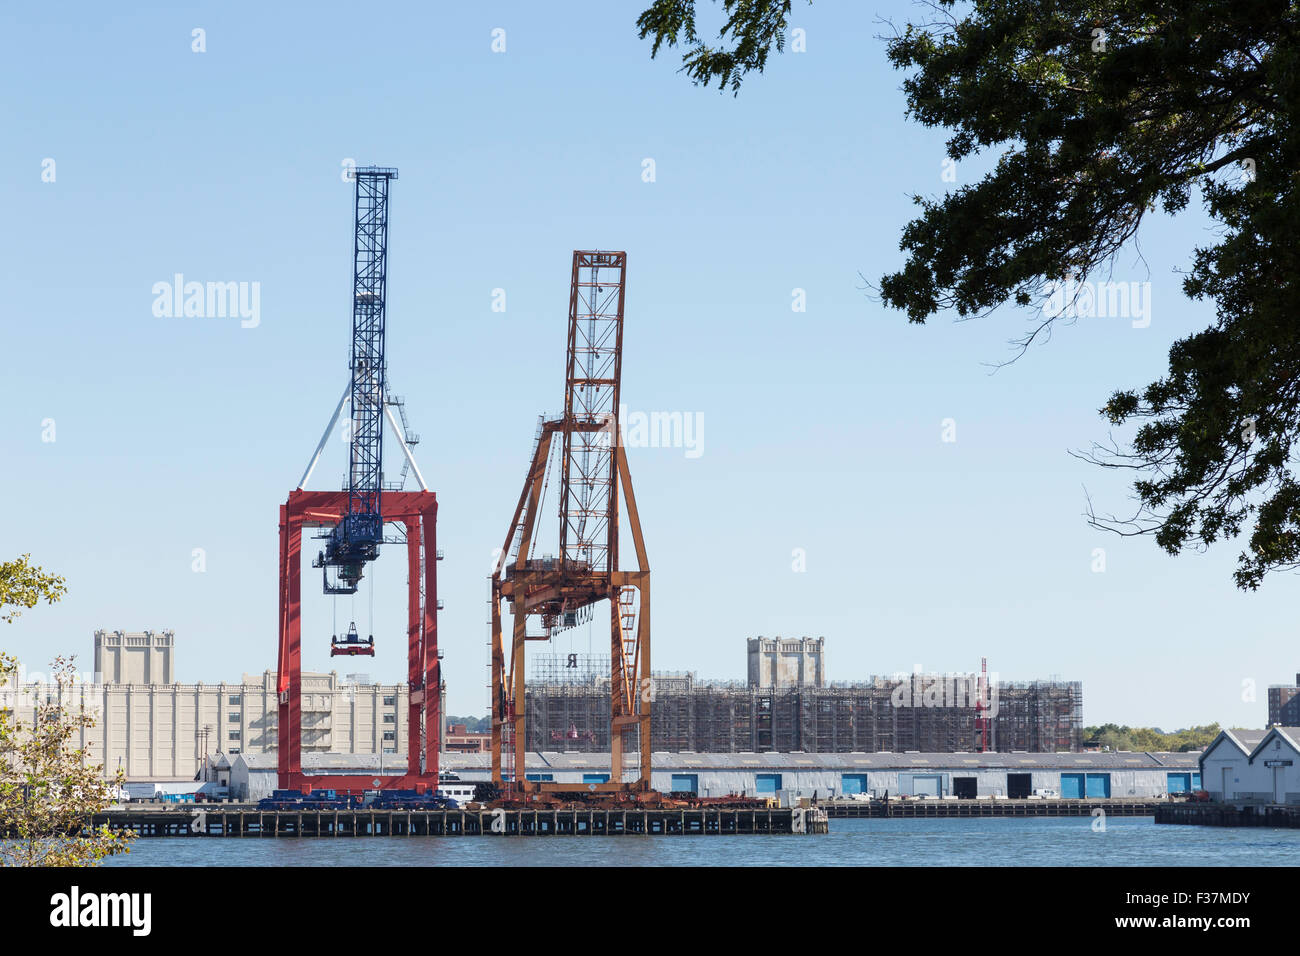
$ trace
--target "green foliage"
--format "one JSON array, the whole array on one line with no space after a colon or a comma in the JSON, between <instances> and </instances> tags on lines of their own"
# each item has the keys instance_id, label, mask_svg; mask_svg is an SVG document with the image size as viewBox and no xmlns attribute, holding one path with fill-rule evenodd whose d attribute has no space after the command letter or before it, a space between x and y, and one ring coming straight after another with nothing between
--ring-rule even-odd
<instances>
[{"instance_id":1,"label":"green foliage","mask_svg":"<svg viewBox=\"0 0 1300 956\"><path fill-rule=\"evenodd\" d=\"M446 721L447 725L460 724L465 724L467 733L487 733L491 731L491 716L477 717L465 717L447 716Z\"/></svg>"},{"instance_id":2,"label":"green foliage","mask_svg":"<svg viewBox=\"0 0 1300 956\"><path fill-rule=\"evenodd\" d=\"M5 607L30 609L43 599L50 605L58 601L66 594L65 578L45 573L42 568L30 564L30 554L24 554L19 559L0 563L0 621L11 623L22 614L21 610L4 611Z\"/></svg>"},{"instance_id":3,"label":"green foliage","mask_svg":"<svg viewBox=\"0 0 1300 956\"><path fill-rule=\"evenodd\" d=\"M85 765L86 751L73 743L83 729L95 726L95 716L80 708L73 659L56 658L52 664L52 692L33 700L33 719L28 723L16 718L12 710L0 708L0 866L93 866L106 856L128 851L133 832L113 834L105 827L95 831L90 824L92 815L107 808L124 779L120 770L113 780L105 780L103 765ZM0 687L13 679L18 670L14 659L0 653ZM15 689L20 698L25 690Z\"/></svg>"},{"instance_id":4,"label":"green foliage","mask_svg":"<svg viewBox=\"0 0 1300 956\"><path fill-rule=\"evenodd\" d=\"M1087 747L1095 746L1116 751L1180 752L1202 749L1214 740L1222 729L1217 723L1178 730L1172 733L1165 733L1156 728L1133 728L1109 723L1099 726L1085 727L1082 736L1083 745Z\"/></svg>"},{"instance_id":5,"label":"green foliage","mask_svg":"<svg viewBox=\"0 0 1300 956\"><path fill-rule=\"evenodd\" d=\"M656 57L663 43L673 48L680 42L692 46L682 56L682 69L696 85L707 86L716 78L720 92L730 86L734 94L738 93L743 77L751 70L764 71L770 49L784 51L784 39L792 0L722 0L727 19L719 32L720 47L710 47L701 41L696 30L696 0L654 0L652 6L643 12L637 20L640 39L653 36L651 56ZM726 46L729 35L733 44Z\"/></svg>"},{"instance_id":6,"label":"green foliage","mask_svg":"<svg viewBox=\"0 0 1300 956\"><path fill-rule=\"evenodd\" d=\"M918 323L946 308L968 317L1010 300L1029 305L1050 285L1102 270L1153 210L1178 213L1198 189L1211 216L1222 224L1216 245L1198 249L1183 291L1216 302L1217 322L1172 346L1167 377L1140 390L1120 390L1101 409L1111 425L1138 424L1129 448L1096 445L1083 457L1099 465L1135 471L1136 512L1124 519L1090 513L1093 525L1127 535L1149 534L1171 555L1233 537L1254 522L1249 549L1241 554L1235 579L1241 588L1256 588L1266 571L1300 565L1300 490L1289 461L1300 426L1300 330L1291 313L1300 261L1300 137L1296 110L1299 11L1292 3L1204 0L1173 5L1155 0L975 2L966 16L905 30L887 45L894 66L915 71L904 83L911 117L925 125L951 128L947 154L955 161L993 147L1002 150L995 169L978 182L937 201L916 198L922 214L903 230L904 267L879 283L883 299ZM1059 314L1043 316L1022 347L1050 326Z\"/></svg>"},{"instance_id":7,"label":"green foliage","mask_svg":"<svg viewBox=\"0 0 1300 956\"><path fill-rule=\"evenodd\" d=\"M1238 587L1254 590L1269 571L1300 568L1300 481L1292 462L1300 428L1300 325L1293 316L1300 274L1300 6L1275 0L1022 0L936 0L925 23L907 24L886 43L890 63L908 73L903 86L912 120L951 131L946 153L955 162L993 149L997 165L978 181L939 198L913 197L921 212L901 233L905 264L879 281L880 298L918 324L945 310L966 318L986 313L1011 300L1023 307L1043 302L1047 291L1103 273L1150 213L1178 214L1197 196L1219 227L1213 243L1197 249L1183 284L1185 295L1215 303L1215 323L1173 344L1167 376L1143 388L1120 389L1100 409L1110 425L1134 427L1126 443L1097 444L1078 456L1101 466L1133 471L1136 506L1130 517L1099 516L1089 508L1091 524L1125 535L1148 535L1172 555L1251 532L1234 574ZM779 46L790 4L723 2L734 49L712 50L697 40L694 0L657 0L638 20L642 38L694 44L682 67L697 84L716 78L736 90L745 71L762 68L769 48ZM1040 311L1019 345L1022 352L1070 311ZM1161 321L1177 328L1182 320L1166 305Z\"/></svg>"},{"instance_id":8,"label":"green foliage","mask_svg":"<svg viewBox=\"0 0 1300 956\"><path fill-rule=\"evenodd\" d=\"M0 866L80 866L96 864L105 856L126 852L133 833L112 834L105 827L95 831L90 825L92 815L109 807L124 779L120 770L112 780L105 780L103 765L85 765L86 751L74 745L83 730L95 726L95 715L82 709L73 658L54 658L47 693L32 696L32 718L29 724L15 713L29 691L17 685L18 661L0 652L0 751ZM26 554L14 561L0 563L0 608L33 608L41 599L52 605L66 594L65 578L43 572ZM19 609L0 614L0 620L12 623L21 613Z\"/></svg>"}]
</instances>

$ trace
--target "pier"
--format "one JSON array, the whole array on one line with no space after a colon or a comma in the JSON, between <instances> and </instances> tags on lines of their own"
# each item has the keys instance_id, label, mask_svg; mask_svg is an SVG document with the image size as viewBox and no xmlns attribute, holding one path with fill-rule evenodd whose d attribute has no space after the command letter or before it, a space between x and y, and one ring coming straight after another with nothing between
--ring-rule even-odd
<instances>
[{"instance_id":1,"label":"pier","mask_svg":"<svg viewBox=\"0 0 1300 956\"><path fill-rule=\"evenodd\" d=\"M1155 814L1155 823L1160 824L1189 825L1228 827L1257 827L1300 828L1300 806L1198 803L1194 804L1171 804L1160 807Z\"/></svg>"},{"instance_id":2,"label":"pier","mask_svg":"<svg viewBox=\"0 0 1300 956\"><path fill-rule=\"evenodd\" d=\"M838 801L820 804L830 818L950 818L991 817L1047 817L1092 816L1097 808L1111 816L1152 816L1161 808L1173 806L1164 800L1151 800L1114 798L1106 799L1091 799L986 800L974 799Z\"/></svg>"},{"instance_id":3,"label":"pier","mask_svg":"<svg viewBox=\"0 0 1300 956\"><path fill-rule=\"evenodd\" d=\"M262 811L252 808L195 805L181 809L120 809L94 815L93 827L108 826L112 831L133 830L142 837L316 838L442 836L608 836L630 834L675 835L827 834L828 818L821 808L779 809L737 809L711 808L688 810L633 809L625 810L317 810Z\"/></svg>"}]
</instances>

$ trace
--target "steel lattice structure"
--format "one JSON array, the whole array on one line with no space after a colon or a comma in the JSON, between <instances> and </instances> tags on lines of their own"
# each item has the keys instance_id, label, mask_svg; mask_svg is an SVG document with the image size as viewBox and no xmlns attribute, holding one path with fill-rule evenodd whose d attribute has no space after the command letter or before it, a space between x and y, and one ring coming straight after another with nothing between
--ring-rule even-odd
<instances>
[{"instance_id":1,"label":"steel lattice structure","mask_svg":"<svg viewBox=\"0 0 1300 956\"><path fill-rule=\"evenodd\" d=\"M355 170L354 210L355 214L352 347L350 362L351 434L347 513L332 531L320 560L327 593L356 593L365 564L377 558L384 531L381 503L385 380L385 318L389 182L398 177L396 168L364 167ZM336 567L337 581L329 582L328 568Z\"/></svg>"},{"instance_id":2,"label":"steel lattice structure","mask_svg":"<svg viewBox=\"0 0 1300 956\"><path fill-rule=\"evenodd\" d=\"M593 790L648 790L650 786L650 655L649 568L619 424L626 262L625 252L574 251L568 321L565 409L562 418L541 422L530 469L502 550L503 559L492 578L492 773L496 784L515 791L561 789L566 785L522 781L526 745L525 647L528 640L549 640L553 632L572 625L598 601L610 601L611 768L608 783L586 785ZM560 435L561 471L559 557L535 559L529 555L541 522L540 503L553 440ZM619 564L620 490L636 553L637 571L624 571ZM640 757L637 780L623 783L623 752L634 748ZM503 633L502 603L507 603L513 626L508 659ZM530 617L541 623L541 634L528 634Z\"/></svg>"}]
</instances>

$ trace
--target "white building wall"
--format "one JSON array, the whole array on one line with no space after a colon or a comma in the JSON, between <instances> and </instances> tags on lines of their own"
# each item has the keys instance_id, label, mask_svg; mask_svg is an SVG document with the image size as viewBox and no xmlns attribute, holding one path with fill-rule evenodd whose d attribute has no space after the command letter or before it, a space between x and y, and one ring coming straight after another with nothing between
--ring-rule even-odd
<instances>
[{"instance_id":1,"label":"white building wall","mask_svg":"<svg viewBox=\"0 0 1300 956\"><path fill-rule=\"evenodd\" d=\"M1230 741L1223 741L1202 760L1202 788L1209 792L1213 801L1228 802L1247 798L1243 795L1254 790L1247 767L1247 755L1238 750Z\"/></svg>"},{"instance_id":2,"label":"white building wall","mask_svg":"<svg viewBox=\"0 0 1300 956\"><path fill-rule=\"evenodd\" d=\"M278 695L274 673L266 672L256 679L246 674L239 684L77 684L69 693L66 705L93 715L95 726L81 730L76 743L85 748L87 765L102 764L109 775L120 769L132 780L192 779L202 764L203 730L208 727L207 753L274 753L278 745ZM304 674L303 751L375 753L381 745L390 753L406 753L407 688L399 685L358 685L341 683L335 674ZM58 693L56 686L33 682L8 691L5 695L18 720L31 722L36 701Z\"/></svg>"}]
</instances>

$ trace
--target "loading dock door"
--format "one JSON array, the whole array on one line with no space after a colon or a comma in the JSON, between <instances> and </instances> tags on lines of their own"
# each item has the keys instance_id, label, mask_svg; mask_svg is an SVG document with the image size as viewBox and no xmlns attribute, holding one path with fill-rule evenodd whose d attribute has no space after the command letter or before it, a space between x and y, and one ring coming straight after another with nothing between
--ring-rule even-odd
<instances>
[{"instance_id":1,"label":"loading dock door","mask_svg":"<svg viewBox=\"0 0 1300 956\"><path fill-rule=\"evenodd\" d=\"M1032 775L1028 773L1007 773L1007 796L1012 799L1024 799L1029 797L1032 791Z\"/></svg>"},{"instance_id":2,"label":"loading dock door","mask_svg":"<svg viewBox=\"0 0 1300 956\"><path fill-rule=\"evenodd\" d=\"M698 774L673 774L671 778L671 789L673 792L698 794Z\"/></svg>"},{"instance_id":3,"label":"loading dock door","mask_svg":"<svg viewBox=\"0 0 1300 956\"><path fill-rule=\"evenodd\" d=\"M942 777L938 775L914 775L913 780L913 795L919 796L940 797L942 790Z\"/></svg>"},{"instance_id":4,"label":"loading dock door","mask_svg":"<svg viewBox=\"0 0 1300 956\"><path fill-rule=\"evenodd\" d=\"M1171 772L1167 774L1167 792L1171 794L1187 793L1191 788L1191 775L1188 773L1177 773Z\"/></svg>"},{"instance_id":5,"label":"loading dock door","mask_svg":"<svg viewBox=\"0 0 1300 956\"><path fill-rule=\"evenodd\" d=\"M1109 798L1111 794L1111 779L1109 773L1088 773L1086 777L1086 793L1089 798Z\"/></svg>"},{"instance_id":6,"label":"loading dock door","mask_svg":"<svg viewBox=\"0 0 1300 956\"><path fill-rule=\"evenodd\" d=\"M843 795L864 794L867 790L867 774L842 774L841 781L841 787Z\"/></svg>"},{"instance_id":7,"label":"loading dock door","mask_svg":"<svg viewBox=\"0 0 1300 956\"><path fill-rule=\"evenodd\" d=\"M760 774L756 775L755 779L756 785L756 792L761 795L775 795L781 788L782 781L781 774Z\"/></svg>"},{"instance_id":8,"label":"loading dock door","mask_svg":"<svg viewBox=\"0 0 1300 956\"><path fill-rule=\"evenodd\" d=\"M1085 795L1085 775L1081 773L1061 773L1061 798L1066 799L1082 799Z\"/></svg>"},{"instance_id":9,"label":"loading dock door","mask_svg":"<svg viewBox=\"0 0 1300 956\"><path fill-rule=\"evenodd\" d=\"M977 795L977 779L974 777L953 777L953 794L960 799L975 799Z\"/></svg>"}]
</instances>

